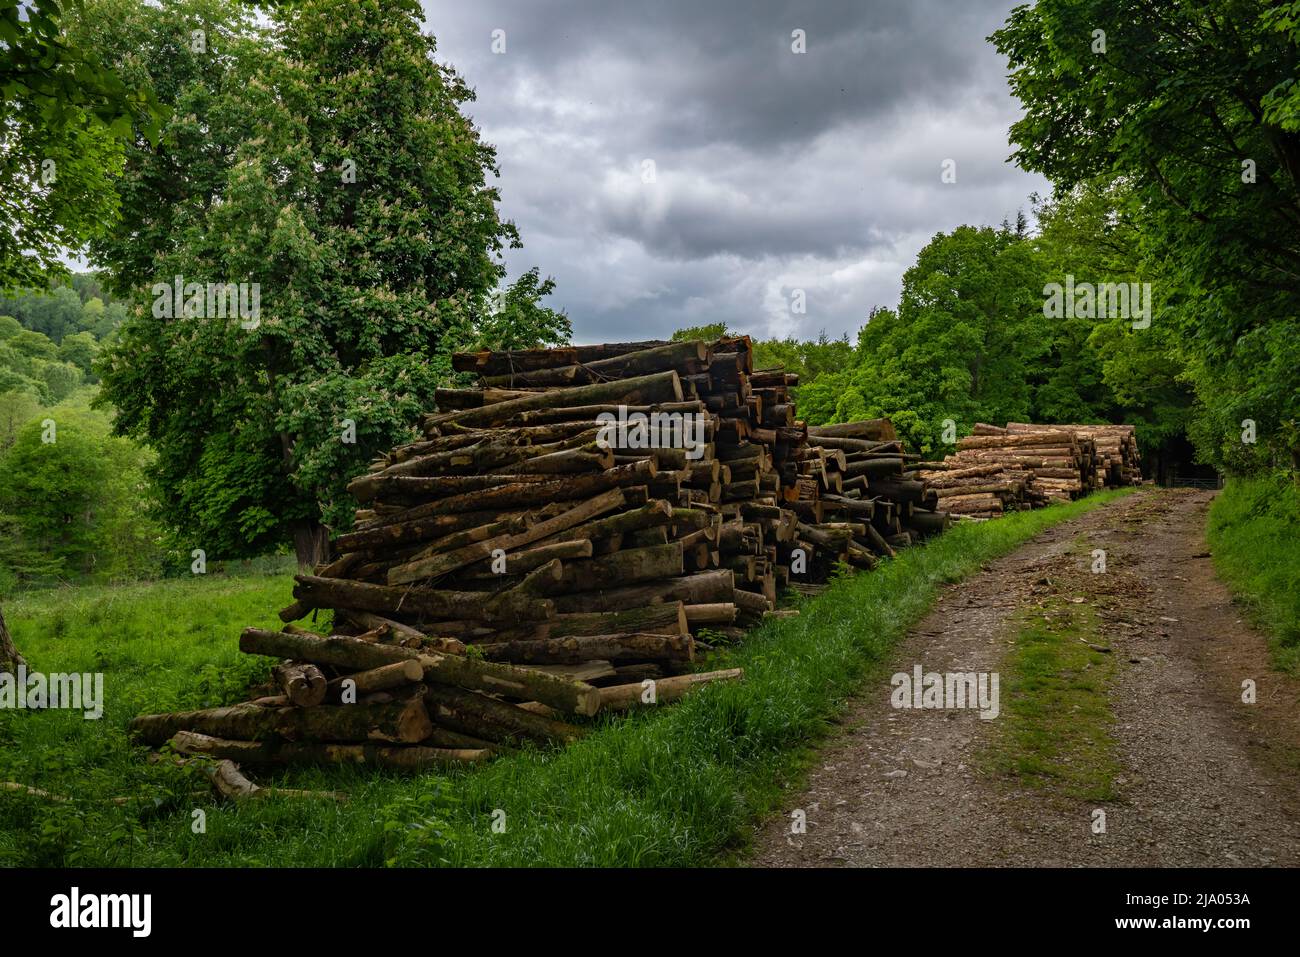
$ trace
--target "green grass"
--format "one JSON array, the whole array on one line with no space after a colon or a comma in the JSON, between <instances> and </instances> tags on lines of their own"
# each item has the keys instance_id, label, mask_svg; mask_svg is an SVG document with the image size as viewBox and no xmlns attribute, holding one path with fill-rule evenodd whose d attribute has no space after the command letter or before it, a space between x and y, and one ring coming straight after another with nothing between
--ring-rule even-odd
<instances>
[{"instance_id":1,"label":"green grass","mask_svg":"<svg viewBox=\"0 0 1300 957\"><path fill-rule=\"evenodd\" d=\"M1253 479L1230 479L1211 506L1207 534L1217 572L1248 610L1252 621L1268 635L1276 667L1300 675L1300 488L1293 479L1268 477Z\"/></svg>"},{"instance_id":2,"label":"green grass","mask_svg":"<svg viewBox=\"0 0 1300 957\"><path fill-rule=\"evenodd\" d=\"M349 792L350 802L270 801L232 806L189 795L199 785L193 772L146 761L144 750L128 746L125 724L136 713L236 700L257 661L237 663L236 635L247 624L271 625L289 590L284 579L213 580L30 596L5 607L11 628L33 666L48 671L104 667L109 703L100 723L56 712L0 712L0 777L75 797L68 805L0 793L0 865L373 866L377 865L636 866L703 865L737 849L749 823L776 804L782 783L796 780L818 738L898 638L931 607L939 584L957 581L1048 527L1103 504L1122 492L979 524L965 524L869 574L839 580L795 619L773 620L707 666L746 668L746 681L708 687L672 707L619 719L599 718L587 739L560 751L518 753L476 770L407 777L355 768L312 768L254 774L259 783ZM195 834L191 825L195 808L206 810L206 833ZM505 813L503 833L491 827L497 809ZM119 807L102 799L130 795L133 803Z\"/></svg>"},{"instance_id":3,"label":"green grass","mask_svg":"<svg viewBox=\"0 0 1300 957\"><path fill-rule=\"evenodd\" d=\"M1071 798L1090 801L1108 801L1118 798L1115 780L1120 771L1112 729L1114 721L1107 694L1115 672L1113 657L1089 646L1106 647L1094 608L1056 598L1040 608L1023 609L1015 618L1017 633L1013 648L1001 667L1002 713L986 759L993 770L1023 783Z\"/></svg>"}]
</instances>

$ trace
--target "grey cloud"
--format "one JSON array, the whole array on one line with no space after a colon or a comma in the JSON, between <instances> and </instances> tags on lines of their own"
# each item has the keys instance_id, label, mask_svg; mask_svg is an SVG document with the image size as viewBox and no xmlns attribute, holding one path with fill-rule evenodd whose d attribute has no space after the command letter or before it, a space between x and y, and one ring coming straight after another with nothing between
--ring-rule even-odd
<instances>
[{"instance_id":1,"label":"grey cloud","mask_svg":"<svg viewBox=\"0 0 1300 957\"><path fill-rule=\"evenodd\" d=\"M666 335L679 326L720 321L759 334L853 333L873 306L895 304L902 274L932 235L964 223L995 223L1014 213L1043 182L1006 164L1006 129L1018 113L1005 85L1004 66L984 38L1002 22L1015 0L901 0L897 2L679 2L635 3L486 0L473 4L426 2L428 28L438 37L440 58L454 64L479 94L470 111L499 154L503 214L518 223L526 247L508 256L513 273L535 264L558 280L554 301L568 310L580 340ZM793 287L808 290L809 314L791 316L785 298ZM947 158L957 162L957 184L940 183L940 164ZM806 30L808 53L790 53L790 31ZM507 53L490 53L493 29L506 30ZM641 162L654 161L656 182L642 183Z\"/></svg>"}]
</instances>

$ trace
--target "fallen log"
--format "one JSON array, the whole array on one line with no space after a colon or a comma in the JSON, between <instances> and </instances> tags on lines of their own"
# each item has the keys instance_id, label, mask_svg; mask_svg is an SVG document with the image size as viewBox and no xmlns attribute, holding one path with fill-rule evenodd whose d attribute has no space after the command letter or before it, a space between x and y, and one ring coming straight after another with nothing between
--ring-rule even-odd
<instances>
[{"instance_id":1,"label":"fallen log","mask_svg":"<svg viewBox=\"0 0 1300 957\"><path fill-rule=\"evenodd\" d=\"M602 703L603 708L610 711L621 711L643 706L652 706L677 700L696 688L718 681L741 680L744 676L743 669L731 669L646 680L640 683L609 686L601 689Z\"/></svg>"},{"instance_id":2,"label":"fallen log","mask_svg":"<svg viewBox=\"0 0 1300 957\"><path fill-rule=\"evenodd\" d=\"M427 747L418 745L390 746L367 744L335 744L319 742L263 741L242 741L225 739L182 730L170 739L172 749L181 754L206 756L249 764L359 764L410 770L418 770L449 765L481 763L492 753L485 749Z\"/></svg>"},{"instance_id":3,"label":"fallen log","mask_svg":"<svg viewBox=\"0 0 1300 957\"><path fill-rule=\"evenodd\" d=\"M517 640L477 645L488 660L526 664L576 664L594 660L613 662L658 660L688 662L694 659L694 646L690 635L619 634L573 636L534 640Z\"/></svg>"},{"instance_id":4,"label":"fallen log","mask_svg":"<svg viewBox=\"0 0 1300 957\"><path fill-rule=\"evenodd\" d=\"M297 739L352 742L381 741L417 743L427 736L431 728L428 716L419 698L383 704L323 705L310 708L263 708L248 704L186 712L138 716L129 723L131 735L147 744L160 745L180 731L191 731L235 740L256 739L271 735L293 740Z\"/></svg>"}]
</instances>

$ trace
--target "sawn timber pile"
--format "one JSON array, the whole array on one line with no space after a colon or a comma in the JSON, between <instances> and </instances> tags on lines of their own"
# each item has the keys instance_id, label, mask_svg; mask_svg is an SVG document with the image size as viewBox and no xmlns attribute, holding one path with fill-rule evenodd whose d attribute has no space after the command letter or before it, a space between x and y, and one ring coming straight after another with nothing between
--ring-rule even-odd
<instances>
[{"instance_id":1,"label":"sawn timber pile","mask_svg":"<svg viewBox=\"0 0 1300 957\"><path fill-rule=\"evenodd\" d=\"M863 568L949 523L886 419L809 429L797 419L791 392L798 378L779 369L755 371L748 337L712 342L648 342L455 355L454 368L479 375L478 388L439 390L419 440L391 450L348 486L358 505L353 529L333 538L329 561L295 580L294 603L281 612L284 631L245 630L240 650L281 660L267 693L247 704L184 714L142 716L132 726L139 739L183 751L243 762L335 761L411 767L482 759L523 742L565 743L583 732L570 718L672 700L703 682L741 677L738 671L690 673L703 641L734 637L775 610L776 595L787 583L812 593L841 562ZM327 613L328 627L292 624Z\"/></svg>"}]
</instances>

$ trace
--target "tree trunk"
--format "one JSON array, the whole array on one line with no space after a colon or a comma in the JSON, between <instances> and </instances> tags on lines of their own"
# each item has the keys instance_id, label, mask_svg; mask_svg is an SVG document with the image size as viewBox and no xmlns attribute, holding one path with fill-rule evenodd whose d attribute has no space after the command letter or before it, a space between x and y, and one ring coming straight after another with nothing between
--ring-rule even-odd
<instances>
[{"instance_id":1,"label":"tree trunk","mask_svg":"<svg viewBox=\"0 0 1300 957\"><path fill-rule=\"evenodd\" d=\"M15 674L19 666L27 664L15 646L5 624L2 608L0 610L0 673L6 673Z\"/></svg>"},{"instance_id":2,"label":"tree trunk","mask_svg":"<svg viewBox=\"0 0 1300 957\"><path fill-rule=\"evenodd\" d=\"M327 560L329 553L329 538L328 531L320 522L313 519L294 523L293 532L295 551L300 569L312 569Z\"/></svg>"}]
</instances>

